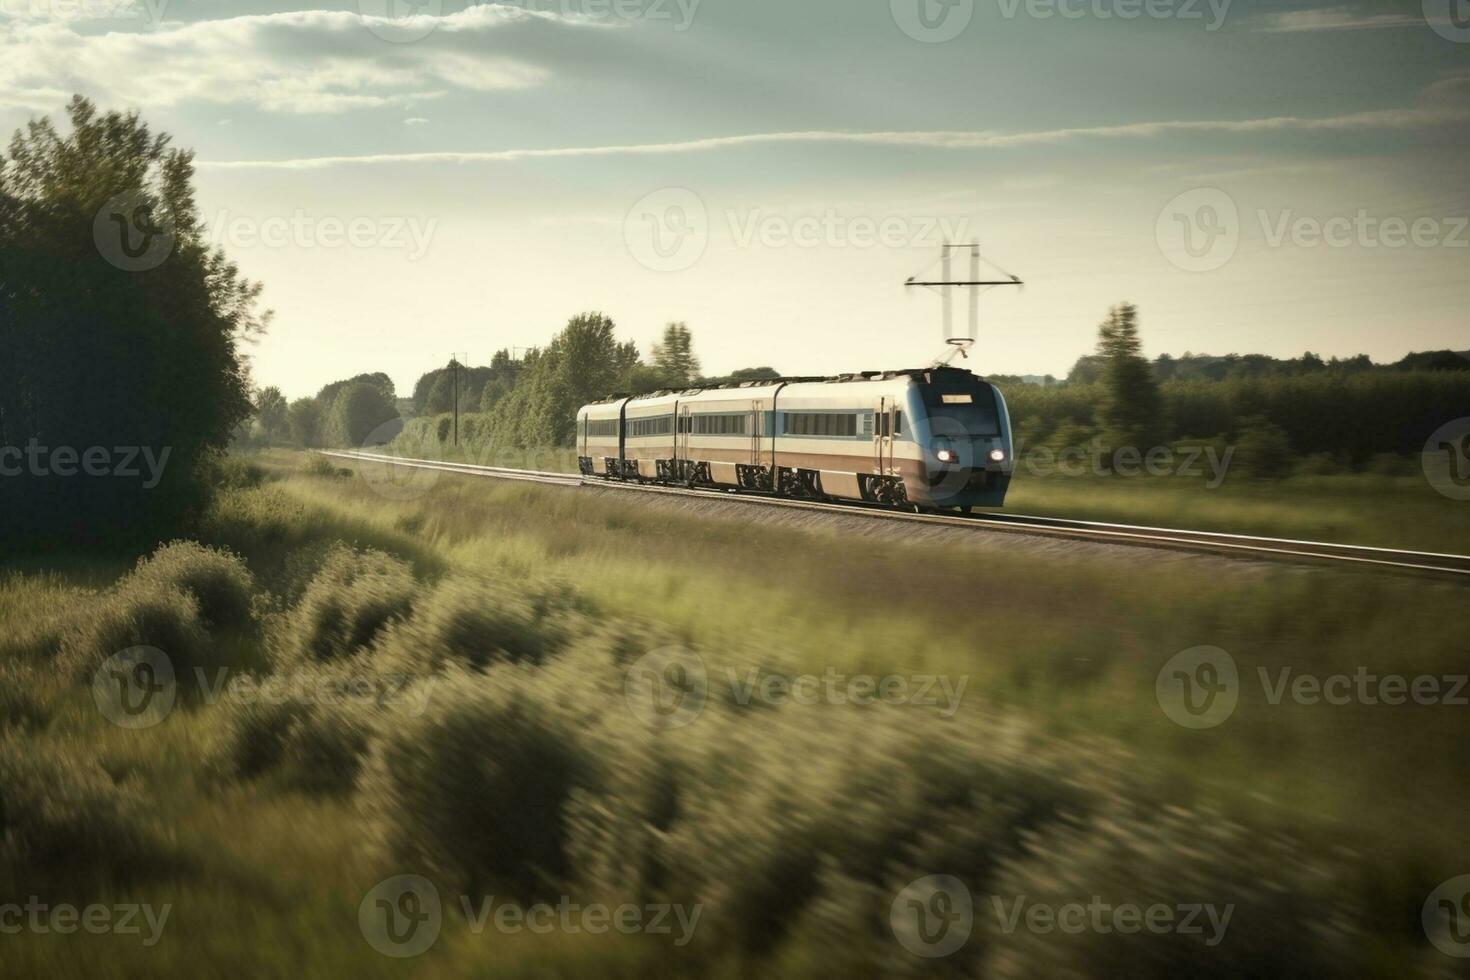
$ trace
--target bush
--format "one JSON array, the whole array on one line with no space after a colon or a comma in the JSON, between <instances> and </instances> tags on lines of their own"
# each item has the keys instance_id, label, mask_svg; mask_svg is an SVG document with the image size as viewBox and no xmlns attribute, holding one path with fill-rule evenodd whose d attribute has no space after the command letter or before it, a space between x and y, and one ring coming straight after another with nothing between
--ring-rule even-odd
<instances>
[{"instance_id":1,"label":"bush","mask_svg":"<svg viewBox=\"0 0 1470 980\"><path fill-rule=\"evenodd\" d=\"M278 687L267 682L256 698L231 701L230 716L218 765L226 776L247 781L273 774L284 788L307 792L341 794L351 792L369 745L373 722L371 702L348 701L347 678L335 680L328 674L308 671L286 680Z\"/></svg>"},{"instance_id":2,"label":"bush","mask_svg":"<svg viewBox=\"0 0 1470 980\"><path fill-rule=\"evenodd\" d=\"M352 476L353 471L336 465L327 457L320 454L312 454L309 458L307 463L302 469L303 474L307 476L334 479L347 478Z\"/></svg>"},{"instance_id":3,"label":"bush","mask_svg":"<svg viewBox=\"0 0 1470 980\"><path fill-rule=\"evenodd\" d=\"M1236 446L1234 464L1247 475L1259 478L1278 478L1288 476L1295 460L1290 442L1284 430L1261 417L1244 420Z\"/></svg>"},{"instance_id":4,"label":"bush","mask_svg":"<svg viewBox=\"0 0 1470 980\"><path fill-rule=\"evenodd\" d=\"M1055 908L1068 903L1088 904L1094 896L1111 905L1212 905L1221 916L1229 906L1232 915L1218 943L1219 930L1201 913L1199 933L1102 930L1032 932L1022 923L1008 934L997 928L990 933L986 975L999 978L1045 976L1215 977L1266 976L1356 976L1364 946L1357 911L1349 905L1351 890L1331 865L1308 855L1298 842L1279 836L1262 836L1217 814L1174 807L1151 811L1132 806L1091 819L1060 822L1029 840L1026 854L1008 861L991 893L1011 909L1016 901ZM993 915L982 918L977 906L976 922L998 925Z\"/></svg>"},{"instance_id":5,"label":"bush","mask_svg":"<svg viewBox=\"0 0 1470 980\"><path fill-rule=\"evenodd\" d=\"M74 680L90 680L94 672L110 657L129 648L140 646L157 648L167 655L179 682L192 681L196 676L194 668L205 670L212 665L213 651L195 598L179 589L163 584L125 580L114 592L98 603L63 638L57 662L65 675Z\"/></svg>"},{"instance_id":6,"label":"bush","mask_svg":"<svg viewBox=\"0 0 1470 980\"><path fill-rule=\"evenodd\" d=\"M476 671L495 663L520 663L539 664L562 643L563 630L547 610L538 610L517 595L484 579L450 578L439 585L421 602L412 619L395 626L382 643L386 665L401 673L418 675L440 670L451 664Z\"/></svg>"},{"instance_id":7,"label":"bush","mask_svg":"<svg viewBox=\"0 0 1470 980\"><path fill-rule=\"evenodd\" d=\"M596 766L567 707L553 694L545 673L504 665L483 676L456 672L436 683L427 711L418 718L394 717L362 779L362 798L383 855L399 866L417 869L461 893L480 896L503 888L520 899L557 893L569 872L564 810L574 791L595 779Z\"/></svg>"},{"instance_id":8,"label":"bush","mask_svg":"<svg viewBox=\"0 0 1470 980\"><path fill-rule=\"evenodd\" d=\"M43 727L49 719L50 712L37 690L39 679L35 671L20 668L17 664L0 662L0 732L11 729L24 731Z\"/></svg>"},{"instance_id":9,"label":"bush","mask_svg":"<svg viewBox=\"0 0 1470 980\"><path fill-rule=\"evenodd\" d=\"M26 888L36 887L62 870L127 876L157 871L166 851L161 834L147 821L148 805L137 795L118 786L96 763L73 750L64 752L13 737L0 737L0 868L16 872Z\"/></svg>"},{"instance_id":10,"label":"bush","mask_svg":"<svg viewBox=\"0 0 1470 980\"><path fill-rule=\"evenodd\" d=\"M280 662L293 666L309 662L325 663L342 659L367 649L388 625L410 616L419 589L408 564L375 549L361 552L340 545L329 552L296 606L278 623L273 651Z\"/></svg>"},{"instance_id":11,"label":"bush","mask_svg":"<svg viewBox=\"0 0 1470 980\"><path fill-rule=\"evenodd\" d=\"M159 547L149 558L140 561L131 578L134 584L150 590L176 589L192 596L197 602L200 614L206 626L212 629L245 629L254 625L251 609L255 588L254 578L241 558L229 551L212 549L190 541L176 541Z\"/></svg>"}]
</instances>

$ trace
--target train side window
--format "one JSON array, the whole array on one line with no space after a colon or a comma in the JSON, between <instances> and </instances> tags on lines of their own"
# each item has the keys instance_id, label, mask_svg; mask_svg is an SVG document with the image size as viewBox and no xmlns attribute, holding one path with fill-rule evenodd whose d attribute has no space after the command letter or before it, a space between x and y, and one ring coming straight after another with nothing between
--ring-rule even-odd
<instances>
[{"instance_id":1,"label":"train side window","mask_svg":"<svg viewBox=\"0 0 1470 980\"><path fill-rule=\"evenodd\" d=\"M893 417L893 435L896 437L902 434L902 410L895 410Z\"/></svg>"}]
</instances>

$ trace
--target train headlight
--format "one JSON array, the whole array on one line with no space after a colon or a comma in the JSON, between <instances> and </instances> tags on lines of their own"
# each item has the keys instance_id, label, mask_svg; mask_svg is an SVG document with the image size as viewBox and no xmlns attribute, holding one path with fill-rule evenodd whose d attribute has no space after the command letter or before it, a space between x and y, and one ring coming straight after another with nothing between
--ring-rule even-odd
<instances>
[{"instance_id":1,"label":"train headlight","mask_svg":"<svg viewBox=\"0 0 1470 980\"><path fill-rule=\"evenodd\" d=\"M989 458L991 461L999 463L1004 461L1006 457L1004 450L996 448L998 449L992 449L989 453Z\"/></svg>"},{"instance_id":2,"label":"train headlight","mask_svg":"<svg viewBox=\"0 0 1470 980\"><path fill-rule=\"evenodd\" d=\"M940 462L953 463L958 461L958 455L954 450L948 449L939 449L936 453L936 457Z\"/></svg>"}]
</instances>

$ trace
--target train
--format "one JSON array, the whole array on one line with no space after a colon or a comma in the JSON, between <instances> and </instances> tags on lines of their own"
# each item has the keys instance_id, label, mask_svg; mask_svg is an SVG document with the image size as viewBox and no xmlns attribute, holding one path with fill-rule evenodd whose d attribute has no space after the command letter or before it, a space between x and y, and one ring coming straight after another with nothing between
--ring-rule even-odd
<instances>
[{"instance_id":1,"label":"train","mask_svg":"<svg viewBox=\"0 0 1470 980\"><path fill-rule=\"evenodd\" d=\"M575 432L580 471L585 477L627 482L767 494L806 500L858 502L910 510L959 511L1003 506L1013 472L1011 423L1001 390L969 371L951 365L923 368L743 382L608 398L579 408Z\"/></svg>"}]
</instances>

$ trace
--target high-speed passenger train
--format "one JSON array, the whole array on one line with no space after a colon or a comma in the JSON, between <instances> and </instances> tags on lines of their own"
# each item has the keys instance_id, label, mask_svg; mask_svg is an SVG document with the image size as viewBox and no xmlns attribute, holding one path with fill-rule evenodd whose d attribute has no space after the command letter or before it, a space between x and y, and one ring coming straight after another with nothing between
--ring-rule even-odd
<instances>
[{"instance_id":1,"label":"high-speed passenger train","mask_svg":"<svg viewBox=\"0 0 1470 980\"><path fill-rule=\"evenodd\" d=\"M613 480L762 492L807 499L864 501L914 509L969 509L1002 506L1012 474L1012 430L1001 391L968 371L948 366L813 378L793 378L612 398L579 409L576 432L580 472Z\"/></svg>"}]
</instances>

